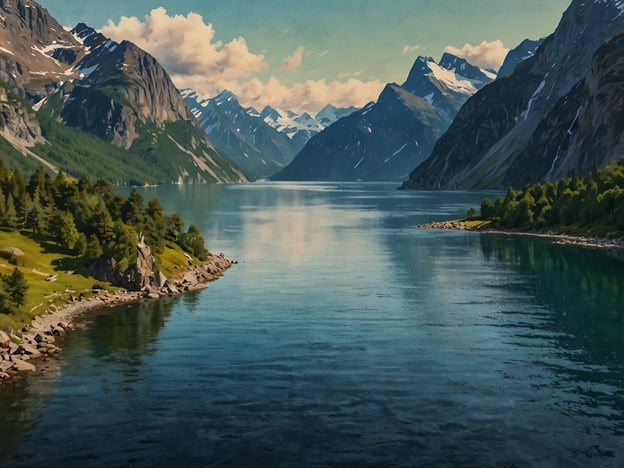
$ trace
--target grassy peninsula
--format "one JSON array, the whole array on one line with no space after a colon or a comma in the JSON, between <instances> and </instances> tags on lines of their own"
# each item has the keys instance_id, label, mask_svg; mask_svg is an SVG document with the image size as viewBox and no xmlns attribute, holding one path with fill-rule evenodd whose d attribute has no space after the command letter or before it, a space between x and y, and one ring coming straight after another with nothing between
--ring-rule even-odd
<instances>
[{"instance_id":1,"label":"grassy peninsula","mask_svg":"<svg viewBox=\"0 0 624 468\"><path fill-rule=\"evenodd\" d=\"M136 267L140 246L148 246L159 273L173 282L198 266L214 259L204 245L204 240L195 226L185 228L185 224L177 214L166 215L158 200L152 198L146 204L139 192L134 189L127 198L117 194L109 183L101 180L92 182L85 177L76 180L60 172L53 177L40 166L26 179L19 170L10 171L0 160L0 330L17 333L36 317L69 304L87 301L97 296L114 293L126 289L94 276L94 265L104 261L111 269L110 275L122 276ZM20 286L14 286L16 277Z\"/></svg>"}]
</instances>

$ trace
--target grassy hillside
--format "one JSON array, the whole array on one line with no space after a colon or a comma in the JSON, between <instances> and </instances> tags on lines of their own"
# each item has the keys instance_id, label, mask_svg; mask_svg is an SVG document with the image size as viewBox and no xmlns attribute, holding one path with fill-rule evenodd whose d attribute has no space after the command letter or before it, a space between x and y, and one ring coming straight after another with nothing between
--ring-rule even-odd
<instances>
[{"instance_id":1,"label":"grassy hillside","mask_svg":"<svg viewBox=\"0 0 624 468\"><path fill-rule=\"evenodd\" d=\"M93 287L110 291L122 290L98 281L90 276L86 268L80 266L81 260L80 256L64 253L54 244L25 232L0 232L0 250L10 246L19 249L25 254L17 257L0 251L0 274L9 275L17 267L25 276L29 286L25 304L19 308L18 312L11 314L0 313L0 329L7 326L17 331L37 316L44 313L52 306L61 306L71 302L71 297L77 298L83 296L86 300L99 293ZM185 252L173 242L167 242L165 249L158 257L159 268L169 279L180 276L188 262ZM200 263L198 259L194 258L195 264ZM48 280L55 277L54 281Z\"/></svg>"},{"instance_id":2,"label":"grassy hillside","mask_svg":"<svg viewBox=\"0 0 624 468\"><path fill-rule=\"evenodd\" d=\"M40 244L34 239L17 232L8 233L0 231L0 249L7 247L17 248L24 252L23 256L16 257L5 254L0 255L0 274L7 275L11 274L16 265L25 276L29 286L26 302L17 313L8 315L0 312L0 328L7 325L16 330L21 329L25 323L30 323L33 317L42 313L51 305L57 306L67 303L72 295L89 297L93 296L92 287L99 282L83 273L68 274L68 268L75 263L75 259L59 252L53 245L45 242ZM58 274L55 281L46 280Z\"/></svg>"}]
</instances>

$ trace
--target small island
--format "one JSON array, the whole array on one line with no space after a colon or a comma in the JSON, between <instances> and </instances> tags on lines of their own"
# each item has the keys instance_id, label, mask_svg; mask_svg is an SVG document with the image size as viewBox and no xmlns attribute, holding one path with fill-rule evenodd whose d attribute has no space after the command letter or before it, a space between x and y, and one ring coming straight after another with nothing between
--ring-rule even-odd
<instances>
[{"instance_id":1,"label":"small island","mask_svg":"<svg viewBox=\"0 0 624 468\"><path fill-rule=\"evenodd\" d=\"M469 209L466 219L423 224L418 227L424 228L479 231L485 233L540 236L552 238L556 243L577 245L589 247L618 248L624 247L624 158L608 163L605 167L589 172L584 178L575 175L552 182L545 182L527 186L521 191L516 191L511 187L507 190L506 197L498 196L493 203L488 197L482 201L479 213L473 208Z\"/></svg>"},{"instance_id":2,"label":"small island","mask_svg":"<svg viewBox=\"0 0 624 468\"><path fill-rule=\"evenodd\" d=\"M77 180L61 172L54 177L39 166L27 180L19 170L10 171L0 159L0 383L24 371L37 370L32 361L58 351L54 338L67 332L76 316L93 309L133 301L177 295L206 287L204 283L217 279L235 262L209 252L197 227L192 224L185 230L185 224L178 214L166 215L157 198L145 202L139 192L133 189L127 198L116 193L113 186L101 179L93 183L85 176Z\"/></svg>"}]
</instances>

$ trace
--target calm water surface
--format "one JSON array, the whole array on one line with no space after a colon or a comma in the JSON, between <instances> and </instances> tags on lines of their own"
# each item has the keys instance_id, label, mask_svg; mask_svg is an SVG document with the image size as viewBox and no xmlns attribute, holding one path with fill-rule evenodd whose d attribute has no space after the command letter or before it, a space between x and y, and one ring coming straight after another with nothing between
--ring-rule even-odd
<instances>
[{"instance_id":1,"label":"calm water surface","mask_svg":"<svg viewBox=\"0 0 624 468\"><path fill-rule=\"evenodd\" d=\"M427 466L624 466L624 261L618 253L551 245L547 240L414 229L418 223L461 216L469 206L478 206L483 194L401 192L387 184L264 184L239 186L161 187L142 191L146 199L159 196L168 211L177 211L200 228L213 252L223 252L241 262L207 290L180 297L95 312L85 319L85 326L64 339L64 352L40 373L10 387L0 387L0 463L4 466L357 466L378 465Z\"/></svg>"}]
</instances>

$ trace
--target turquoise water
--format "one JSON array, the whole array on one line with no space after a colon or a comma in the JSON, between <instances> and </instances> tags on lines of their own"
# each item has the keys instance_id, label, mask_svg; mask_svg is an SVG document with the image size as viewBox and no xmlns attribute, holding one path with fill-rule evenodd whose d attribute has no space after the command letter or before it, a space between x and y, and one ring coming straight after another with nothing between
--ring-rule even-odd
<instances>
[{"instance_id":1,"label":"turquoise water","mask_svg":"<svg viewBox=\"0 0 624 468\"><path fill-rule=\"evenodd\" d=\"M619 253L553 245L543 239L415 229L422 222L460 217L470 206L479 206L483 193L400 192L388 184L268 184L144 188L144 198L159 197L168 211L176 211L199 227L212 251L240 261L207 290L180 297L98 311L85 318L83 326L63 340L64 351L40 373L10 387L0 387L0 463L4 466L388 466L622 466L624 462L624 260Z\"/></svg>"}]
</instances>

